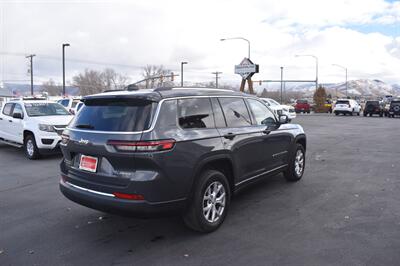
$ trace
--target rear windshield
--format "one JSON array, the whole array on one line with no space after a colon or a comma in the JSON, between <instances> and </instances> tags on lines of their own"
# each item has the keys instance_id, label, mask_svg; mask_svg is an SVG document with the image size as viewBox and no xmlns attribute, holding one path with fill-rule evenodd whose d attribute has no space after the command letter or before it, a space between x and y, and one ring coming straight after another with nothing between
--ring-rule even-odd
<instances>
[{"instance_id":1,"label":"rear windshield","mask_svg":"<svg viewBox=\"0 0 400 266\"><path fill-rule=\"evenodd\" d=\"M379 106L379 102L377 101L367 101L366 104L367 105Z\"/></svg>"},{"instance_id":2,"label":"rear windshield","mask_svg":"<svg viewBox=\"0 0 400 266\"><path fill-rule=\"evenodd\" d=\"M297 100L297 103L300 104L306 104L309 102L306 100Z\"/></svg>"},{"instance_id":3,"label":"rear windshield","mask_svg":"<svg viewBox=\"0 0 400 266\"><path fill-rule=\"evenodd\" d=\"M89 130L106 131L129 132L141 131L149 129L157 103L145 100L131 99L98 99L94 100L85 100L85 107L77 115L71 126L73 128Z\"/></svg>"},{"instance_id":4,"label":"rear windshield","mask_svg":"<svg viewBox=\"0 0 400 266\"><path fill-rule=\"evenodd\" d=\"M24 103L27 114L31 117L46 116L69 115L71 114L61 105L57 103Z\"/></svg>"},{"instance_id":5,"label":"rear windshield","mask_svg":"<svg viewBox=\"0 0 400 266\"><path fill-rule=\"evenodd\" d=\"M345 100L339 100L335 103L338 104L349 104L349 101Z\"/></svg>"}]
</instances>

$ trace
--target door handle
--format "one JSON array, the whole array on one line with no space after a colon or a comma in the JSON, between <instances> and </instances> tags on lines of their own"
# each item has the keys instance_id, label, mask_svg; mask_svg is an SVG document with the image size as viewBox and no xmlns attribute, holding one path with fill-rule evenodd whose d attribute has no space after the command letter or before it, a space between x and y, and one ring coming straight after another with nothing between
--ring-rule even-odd
<instances>
[{"instance_id":1,"label":"door handle","mask_svg":"<svg viewBox=\"0 0 400 266\"><path fill-rule=\"evenodd\" d=\"M223 137L227 139L231 139L230 140L234 139L236 135L232 133L228 133L223 136Z\"/></svg>"},{"instance_id":2,"label":"door handle","mask_svg":"<svg viewBox=\"0 0 400 266\"><path fill-rule=\"evenodd\" d=\"M12 123L14 121L11 120L7 120Z\"/></svg>"},{"instance_id":3,"label":"door handle","mask_svg":"<svg viewBox=\"0 0 400 266\"><path fill-rule=\"evenodd\" d=\"M3 120L3 118L0 118L0 120Z\"/></svg>"},{"instance_id":4,"label":"door handle","mask_svg":"<svg viewBox=\"0 0 400 266\"><path fill-rule=\"evenodd\" d=\"M271 130L266 129L261 132L266 135L267 135L271 133Z\"/></svg>"}]
</instances>

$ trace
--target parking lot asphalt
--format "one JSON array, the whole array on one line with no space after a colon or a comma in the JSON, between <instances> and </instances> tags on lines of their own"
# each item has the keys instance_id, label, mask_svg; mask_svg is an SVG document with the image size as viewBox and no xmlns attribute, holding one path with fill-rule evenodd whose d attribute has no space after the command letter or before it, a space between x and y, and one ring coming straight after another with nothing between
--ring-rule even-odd
<instances>
[{"instance_id":1,"label":"parking lot asphalt","mask_svg":"<svg viewBox=\"0 0 400 266\"><path fill-rule=\"evenodd\" d=\"M179 217L142 220L109 215L77 205L62 196L58 188L60 155L46 157L37 161L26 160L22 151L8 146L0 145L0 265L224 265L398 265L400 261L400 119L327 115L300 115L294 122L302 125L307 133L308 141L306 168L303 179L296 183L287 183L281 175L268 178L245 190L234 198L227 219L220 229L213 233L204 235L193 232L185 228Z\"/></svg>"}]
</instances>

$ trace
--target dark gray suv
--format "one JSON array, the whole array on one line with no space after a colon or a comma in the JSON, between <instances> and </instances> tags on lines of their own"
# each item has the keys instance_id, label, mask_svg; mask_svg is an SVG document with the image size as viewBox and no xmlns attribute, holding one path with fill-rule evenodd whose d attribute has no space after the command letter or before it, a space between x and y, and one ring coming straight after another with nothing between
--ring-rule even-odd
<instances>
[{"instance_id":1,"label":"dark gray suv","mask_svg":"<svg viewBox=\"0 0 400 266\"><path fill-rule=\"evenodd\" d=\"M127 215L142 216L174 212L182 214L185 222L190 228L203 232L210 232L218 228L226 217L232 195L238 190L262 177L283 172L287 181L296 181L302 178L305 165L306 137L301 126L294 124L287 124L287 116L277 117L258 97L227 90L182 88L161 88L149 90L108 92L85 97L83 107L69 126L63 133L61 147L64 157L61 163L61 174L60 189L65 196L75 202L91 208L107 212Z\"/></svg>"}]
</instances>

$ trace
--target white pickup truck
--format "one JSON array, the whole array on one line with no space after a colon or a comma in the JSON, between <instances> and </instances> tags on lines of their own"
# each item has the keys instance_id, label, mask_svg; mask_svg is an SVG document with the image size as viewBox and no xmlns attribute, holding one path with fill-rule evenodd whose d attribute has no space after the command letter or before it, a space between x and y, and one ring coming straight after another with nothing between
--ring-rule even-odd
<instances>
[{"instance_id":1,"label":"white pickup truck","mask_svg":"<svg viewBox=\"0 0 400 266\"><path fill-rule=\"evenodd\" d=\"M45 153L53 150L57 148L61 139L61 135L66 126L69 124L73 117L64 107L57 103L40 99L41 100L33 99L19 99L11 100L3 105L0 112L0 142L20 148L23 147L26 155L29 159L36 159L40 157L41 153Z\"/></svg>"}]
</instances>

